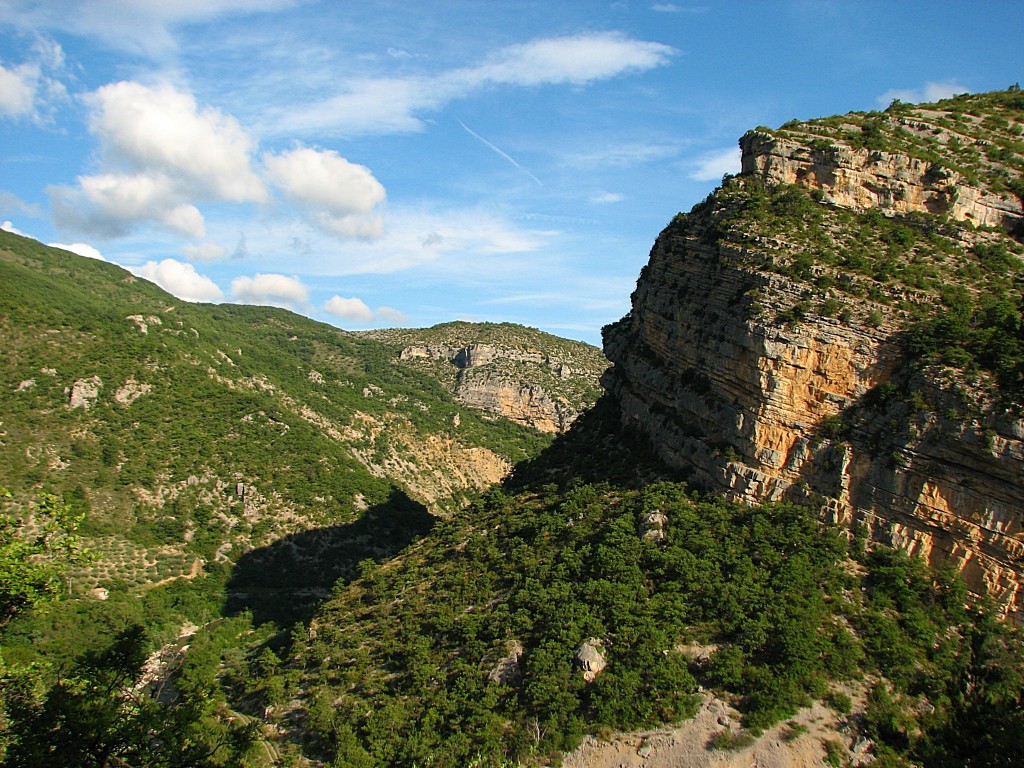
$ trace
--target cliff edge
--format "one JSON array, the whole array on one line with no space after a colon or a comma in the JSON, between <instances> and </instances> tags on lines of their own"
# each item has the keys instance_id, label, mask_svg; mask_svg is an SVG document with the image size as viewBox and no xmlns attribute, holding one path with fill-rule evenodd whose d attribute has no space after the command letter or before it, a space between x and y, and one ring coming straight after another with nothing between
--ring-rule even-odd
<instances>
[{"instance_id":1,"label":"cliff edge","mask_svg":"<svg viewBox=\"0 0 1024 768\"><path fill-rule=\"evenodd\" d=\"M687 214L679 214L659 236L633 293L631 313L605 330L605 353L613 364L602 382L618 403L622 424L646 437L667 465L685 472L694 485L749 502L789 499L818 506L825 517L849 526L854 534L917 552L935 566L955 566L975 595L989 595L1009 618L1024 622L1024 340L1022 325L1024 274L1024 92L1013 89L916 106L894 102L886 112L859 113L751 131L741 139L742 171Z\"/></svg>"}]
</instances>

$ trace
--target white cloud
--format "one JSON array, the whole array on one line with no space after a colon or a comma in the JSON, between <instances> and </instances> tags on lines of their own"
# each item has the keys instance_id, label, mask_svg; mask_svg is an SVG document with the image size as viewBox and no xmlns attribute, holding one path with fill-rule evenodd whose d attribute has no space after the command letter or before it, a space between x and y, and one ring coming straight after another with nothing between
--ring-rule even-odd
<instances>
[{"instance_id":1,"label":"white cloud","mask_svg":"<svg viewBox=\"0 0 1024 768\"><path fill-rule=\"evenodd\" d=\"M32 48L30 60L10 67L0 64L0 118L5 117L16 120L25 119L42 122L48 118L53 107L67 96L66 88L59 79L64 69L64 56L62 48L55 42L39 37Z\"/></svg>"},{"instance_id":2,"label":"white cloud","mask_svg":"<svg viewBox=\"0 0 1024 768\"><path fill-rule=\"evenodd\" d=\"M688 174L689 178L698 181L710 181L719 180L726 174L737 174L741 169L741 154L738 147L727 148L708 153L697 159L695 168Z\"/></svg>"},{"instance_id":3,"label":"white cloud","mask_svg":"<svg viewBox=\"0 0 1024 768\"><path fill-rule=\"evenodd\" d=\"M198 273L193 265L168 258L159 262L151 261L139 267L129 268L133 273L155 283L168 292L183 300L193 302L211 302L223 299L223 292L211 279Z\"/></svg>"},{"instance_id":4,"label":"white cloud","mask_svg":"<svg viewBox=\"0 0 1024 768\"><path fill-rule=\"evenodd\" d=\"M326 312L335 316L358 324L383 323L394 325L402 325L408 322L407 317L397 309L385 306L378 307L375 312L362 300L356 297L346 298L335 295L321 307Z\"/></svg>"},{"instance_id":5,"label":"white cloud","mask_svg":"<svg viewBox=\"0 0 1024 768\"><path fill-rule=\"evenodd\" d=\"M954 81L932 82L928 81L921 89L890 89L877 98L877 103L884 106L889 105L892 101L897 99L903 102L912 104L923 103L931 103L960 94L969 92L969 89Z\"/></svg>"},{"instance_id":6,"label":"white cloud","mask_svg":"<svg viewBox=\"0 0 1024 768\"><path fill-rule=\"evenodd\" d=\"M57 226L113 238L127 234L134 225L156 222L179 234L201 239L205 234L205 221L196 203L212 200L236 202L267 200L267 190L250 166L255 143L234 119L213 108L200 109L192 96L166 84L152 87L133 82L119 82L102 87L88 99L93 109L89 128L100 140L104 172L78 178L78 187L59 186L48 189Z\"/></svg>"},{"instance_id":7,"label":"white cloud","mask_svg":"<svg viewBox=\"0 0 1024 768\"><path fill-rule=\"evenodd\" d=\"M132 225L149 222L158 223L173 231L190 237L201 238L205 233L205 224L202 214L194 205L183 201L183 196L170 179L161 175L133 174L100 174L78 178L78 188L56 186L47 188L55 221L59 227L88 233L105 238L119 237L128 234Z\"/></svg>"},{"instance_id":8,"label":"white cloud","mask_svg":"<svg viewBox=\"0 0 1024 768\"><path fill-rule=\"evenodd\" d=\"M377 307L376 314L377 319L389 323L396 325L403 325L409 322L405 314L398 310L387 306Z\"/></svg>"},{"instance_id":9,"label":"white cloud","mask_svg":"<svg viewBox=\"0 0 1024 768\"><path fill-rule=\"evenodd\" d=\"M342 92L316 103L280 110L266 130L280 133L309 131L348 134L412 132L422 130L424 123L419 114L436 110L454 100L494 86L530 87L544 85L569 84L579 86L624 74L643 71L667 64L676 50L664 44L632 39L617 33L589 33L578 35L543 39L502 48L476 66L450 70L434 77L386 78L362 78L349 81Z\"/></svg>"},{"instance_id":10,"label":"white cloud","mask_svg":"<svg viewBox=\"0 0 1024 768\"><path fill-rule=\"evenodd\" d=\"M36 89L39 73L38 67L23 64L10 70L0 65L0 115L13 118L25 117L31 114L34 108Z\"/></svg>"},{"instance_id":11,"label":"white cloud","mask_svg":"<svg viewBox=\"0 0 1024 768\"><path fill-rule=\"evenodd\" d=\"M169 53L176 48L172 29L178 25L203 21L234 13L247 13L285 8L295 4L296 0L144 0L48 0L44 4L34 0L6 0L2 3L8 22L31 32L44 28L60 29L78 35L99 39L112 48L155 56Z\"/></svg>"},{"instance_id":12,"label":"white cloud","mask_svg":"<svg viewBox=\"0 0 1024 768\"><path fill-rule=\"evenodd\" d=\"M533 86L544 84L568 84L581 85L627 73L651 69L668 63L675 50L664 44L634 40L615 33L587 33L578 35L543 39L524 44L510 46L495 53L481 66L451 72L445 79L455 83L464 83L469 89L487 83Z\"/></svg>"},{"instance_id":13,"label":"white cloud","mask_svg":"<svg viewBox=\"0 0 1024 768\"><path fill-rule=\"evenodd\" d=\"M335 295L323 305L323 310L338 317L362 323L370 322L374 317L374 313L362 300L354 297L350 298L345 298Z\"/></svg>"},{"instance_id":14,"label":"white cloud","mask_svg":"<svg viewBox=\"0 0 1024 768\"><path fill-rule=\"evenodd\" d=\"M123 81L101 87L90 99L93 109L89 127L100 140L105 159L112 165L167 178L176 186L192 194L225 201L262 201L267 199L266 191L249 164L255 143L236 120L214 108L199 108L193 96L167 84L151 87L135 82Z\"/></svg>"},{"instance_id":15,"label":"white cloud","mask_svg":"<svg viewBox=\"0 0 1024 768\"><path fill-rule=\"evenodd\" d=\"M352 163L332 150L322 150L300 147L278 155L269 155L264 158L270 180L284 191L287 197L299 203L319 226L335 234L348 237L374 238L380 236L383 228L381 216L376 210L385 202L386 194L384 187L365 166Z\"/></svg>"},{"instance_id":16,"label":"white cloud","mask_svg":"<svg viewBox=\"0 0 1024 768\"><path fill-rule=\"evenodd\" d=\"M184 246L183 251L189 259L201 261L213 261L222 257L227 253L227 249L221 246L207 242L196 245L188 245Z\"/></svg>"},{"instance_id":17,"label":"white cloud","mask_svg":"<svg viewBox=\"0 0 1024 768\"><path fill-rule=\"evenodd\" d=\"M303 308L308 304L309 294L308 288L296 277L289 277L278 274L258 274L252 277L242 276L233 279L231 285L231 292L234 299L243 303L277 306L294 309Z\"/></svg>"},{"instance_id":18,"label":"white cloud","mask_svg":"<svg viewBox=\"0 0 1024 768\"><path fill-rule=\"evenodd\" d=\"M15 227L10 220L4 220L0 225L0 229L8 232L14 234L24 237L28 237L29 236Z\"/></svg>"},{"instance_id":19,"label":"white cloud","mask_svg":"<svg viewBox=\"0 0 1024 768\"><path fill-rule=\"evenodd\" d=\"M590 202L598 204L611 204L619 202L625 199L624 194L618 193L604 192L590 197Z\"/></svg>"},{"instance_id":20,"label":"white cloud","mask_svg":"<svg viewBox=\"0 0 1024 768\"><path fill-rule=\"evenodd\" d=\"M70 244L56 243L48 244L52 247L63 249L84 257L90 258L102 261L107 261L99 250L88 244L79 242Z\"/></svg>"}]
</instances>

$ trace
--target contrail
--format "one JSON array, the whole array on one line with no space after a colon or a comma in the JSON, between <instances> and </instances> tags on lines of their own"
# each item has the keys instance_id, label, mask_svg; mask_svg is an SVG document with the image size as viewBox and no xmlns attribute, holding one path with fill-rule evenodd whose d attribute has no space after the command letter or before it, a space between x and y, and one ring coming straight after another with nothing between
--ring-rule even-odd
<instances>
[{"instance_id":1,"label":"contrail","mask_svg":"<svg viewBox=\"0 0 1024 768\"><path fill-rule=\"evenodd\" d=\"M535 181L539 186L543 186L542 182L532 173L504 151L471 129L461 120L457 119L459 123L465 131L485 145Z\"/></svg>"}]
</instances>

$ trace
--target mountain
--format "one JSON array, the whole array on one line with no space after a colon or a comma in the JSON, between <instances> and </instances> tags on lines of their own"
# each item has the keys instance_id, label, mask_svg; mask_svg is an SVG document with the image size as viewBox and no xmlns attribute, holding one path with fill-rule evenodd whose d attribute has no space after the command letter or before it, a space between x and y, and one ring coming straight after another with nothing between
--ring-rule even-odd
<instances>
[{"instance_id":1,"label":"mountain","mask_svg":"<svg viewBox=\"0 0 1024 768\"><path fill-rule=\"evenodd\" d=\"M511 324L453 322L426 329L393 329L364 332L363 336L401 347L399 359L411 367L428 373L442 382L458 402L468 407L497 415L547 433L564 433L582 412L594 404L601 390L597 383L608 362L591 347L549 336L539 336L536 331Z\"/></svg>"},{"instance_id":2,"label":"mountain","mask_svg":"<svg viewBox=\"0 0 1024 768\"><path fill-rule=\"evenodd\" d=\"M789 499L824 509L829 518L872 538L922 555L931 565L953 564L976 595L990 595L1007 615L1023 621L1024 489L1024 331L1021 324L1024 246L1024 92L1016 89L914 106L894 102L885 112L859 113L752 130L741 139L743 172L661 232L633 295L631 314L605 330L605 352L614 365L605 378L624 426L645 436L662 460L681 471L698 487L748 502Z\"/></svg>"},{"instance_id":3,"label":"mountain","mask_svg":"<svg viewBox=\"0 0 1024 768\"><path fill-rule=\"evenodd\" d=\"M460 324L419 331L349 333L276 308L188 304L111 264L88 259L0 231L0 327L5 347L0 370L0 410L3 414L0 483L22 500L46 491L61 494L76 511L88 513L82 532L100 559L74 573L76 589L83 591L188 579L217 566L229 567L248 551L313 528L337 528L369 516L392 521L394 508L422 510L407 529L377 531L363 555L377 556L429 528L431 517L451 514L476 492L501 480L516 462L536 455L559 429L596 399L598 377L607 363L598 349L520 326ZM426 341L459 359L436 358L422 366L407 350ZM325 590L338 577L319 579ZM485 348L488 361L476 364Z\"/></svg>"},{"instance_id":4,"label":"mountain","mask_svg":"<svg viewBox=\"0 0 1024 768\"><path fill-rule=\"evenodd\" d=\"M79 530L100 558L70 571L69 598L0 624L0 753L31 755L116 734L147 684L173 716L165 733L151 720L116 743L121 754L189 740L240 765L364 766L719 765L1014 765L1024 747L1024 637L1009 619L1019 619L1024 353L1021 245L1024 97L1014 90L757 129L743 137L744 170L662 231L636 286L631 314L604 330L608 370L593 349L512 325L450 323L430 329L346 333L276 309L185 304L119 269L5 234L0 242L0 327L8 343L1 381L3 482L15 492L0 504L31 526L54 490L84 519ZM148 637L155 654L121 672L129 684L96 708L94 680Z\"/></svg>"},{"instance_id":5,"label":"mountain","mask_svg":"<svg viewBox=\"0 0 1024 768\"><path fill-rule=\"evenodd\" d=\"M745 170L662 231L638 282L631 313L605 330L606 395L537 458L519 465L509 481L408 548L338 588L293 644L277 699L258 698L275 739L309 759L337 765L535 765L554 761L592 735L566 762L572 765L852 764L919 765L1011 764L1023 746L1024 657L1019 632L995 617L1019 618L1021 451L1019 422L1024 356L1021 246L1022 94L1015 90L756 130L742 138Z\"/></svg>"}]
</instances>

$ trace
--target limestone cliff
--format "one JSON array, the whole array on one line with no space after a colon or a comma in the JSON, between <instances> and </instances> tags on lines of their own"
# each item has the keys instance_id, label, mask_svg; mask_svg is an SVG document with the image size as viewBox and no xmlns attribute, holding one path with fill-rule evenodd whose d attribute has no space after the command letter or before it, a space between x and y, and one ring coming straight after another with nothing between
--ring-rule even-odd
<instances>
[{"instance_id":1,"label":"limestone cliff","mask_svg":"<svg viewBox=\"0 0 1024 768\"><path fill-rule=\"evenodd\" d=\"M958 98L919 109L895 103L890 110L752 131L741 140L743 173L662 231L638 282L630 314L605 330L605 353L613 363L603 382L619 403L623 423L647 436L664 462L689 474L694 483L744 501L790 499L819 505L824 515L877 539L919 552L935 565L954 564L975 593L991 595L1009 615L1024 621L1024 532L1024 421L1021 417L1021 367L1015 354L991 352L993 345L1020 343L1021 284L1024 98L1014 91ZM984 325L986 307L1005 306L1012 317L1006 324ZM985 335L988 353L966 341Z\"/></svg>"},{"instance_id":2,"label":"limestone cliff","mask_svg":"<svg viewBox=\"0 0 1024 768\"><path fill-rule=\"evenodd\" d=\"M590 345L557 338L535 330L511 324L472 324L456 322L418 330L396 329L367 332L372 337L401 345L397 356L400 363L421 368L434 374L460 403L471 408L508 419L545 433L561 433L568 429L578 416L595 402L599 389L598 380L607 363L600 351Z\"/></svg>"}]
</instances>

